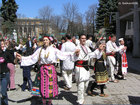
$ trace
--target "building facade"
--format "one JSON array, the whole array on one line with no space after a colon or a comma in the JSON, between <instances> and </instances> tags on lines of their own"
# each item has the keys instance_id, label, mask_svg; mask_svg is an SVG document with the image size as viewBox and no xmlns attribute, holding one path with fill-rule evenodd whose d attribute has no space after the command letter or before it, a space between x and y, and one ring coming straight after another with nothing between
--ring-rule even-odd
<instances>
[{"instance_id":1,"label":"building facade","mask_svg":"<svg viewBox=\"0 0 140 105\"><path fill-rule=\"evenodd\" d=\"M116 31L117 39L121 37L126 38L131 38L133 41L133 56L136 57L140 57L140 0L118 0L118 12L116 14Z\"/></svg>"},{"instance_id":2,"label":"building facade","mask_svg":"<svg viewBox=\"0 0 140 105\"><path fill-rule=\"evenodd\" d=\"M52 34L53 32L52 28L48 25L45 24L44 26L44 21L40 19L32 18L18 18L16 22L14 23L16 24L15 28L18 38L27 38L28 36L32 36L30 37L34 36L39 37L39 35L43 33L47 33ZM0 23L2 22L2 18L0 18ZM0 25L0 32L1 30L1 23Z\"/></svg>"},{"instance_id":3,"label":"building facade","mask_svg":"<svg viewBox=\"0 0 140 105\"><path fill-rule=\"evenodd\" d=\"M21 37L21 36L26 38L28 36L39 36L40 33L42 33L42 29L43 25L42 24L42 20L39 19L27 18L20 19L22 18L18 19L17 18L16 25L15 29L18 36Z\"/></svg>"}]
</instances>

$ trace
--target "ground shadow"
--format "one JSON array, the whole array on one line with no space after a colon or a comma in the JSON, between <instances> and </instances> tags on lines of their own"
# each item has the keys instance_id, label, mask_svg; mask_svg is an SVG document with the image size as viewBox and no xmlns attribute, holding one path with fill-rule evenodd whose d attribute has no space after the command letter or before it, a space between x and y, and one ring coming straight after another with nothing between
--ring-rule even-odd
<instances>
[{"instance_id":1,"label":"ground shadow","mask_svg":"<svg viewBox=\"0 0 140 105\"><path fill-rule=\"evenodd\" d=\"M31 102L31 105L42 105L42 101L41 97L31 96L33 97L25 98L27 99L18 100L17 103L23 103L29 101Z\"/></svg>"},{"instance_id":2,"label":"ground shadow","mask_svg":"<svg viewBox=\"0 0 140 105\"><path fill-rule=\"evenodd\" d=\"M60 81L58 81L58 85L61 89L62 88L65 86L65 82L62 80Z\"/></svg>"},{"instance_id":3,"label":"ground shadow","mask_svg":"<svg viewBox=\"0 0 140 105\"><path fill-rule=\"evenodd\" d=\"M62 73L57 72L57 76L62 77Z\"/></svg>"},{"instance_id":4,"label":"ground shadow","mask_svg":"<svg viewBox=\"0 0 140 105\"><path fill-rule=\"evenodd\" d=\"M22 103L28 101L29 101L33 98L31 97L28 98L16 101L18 102L16 103Z\"/></svg>"},{"instance_id":5,"label":"ground shadow","mask_svg":"<svg viewBox=\"0 0 140 105\"><path fill-rule=\"evenodd\" d=\"M13 102L17 102L17 101L9 99L8 100L8 101Z\"/></svg>"},{"instance_id":6,"label":"ground shadow","mask_svg":"<svg viewBox=\"0 0 140 105\"><path fill-rule=\"evenodd\" d=\"M63 99L63 97L73 105L78 105L77 101L76 103L77 99L77 96L76 96L71 93L76 93L74 92L68 91L70 92L66 91L61 91L61 92L58 97L60 98L58 99Z\"/></svg>"},{"instance_id":7,"label":"ground shadow","mask_svg":"<svg viewBox=\"0 0 140 105\"><path fill-rule=\"evenodd\" d=\"M134 96L128 96L130 104L132 104L139 105L140 103L140 97Z\"/></svg>"},{"instance_id":8,"label":"ground shadow","mask_svg":"<svg viewBox=\"0 0 140 105\"><path fill-rule=\"evenodd\" d=\"M31 105L42 105L42 98L40 97L33 96L30 101L31 101Z\"/></svg>"}]
</instances>

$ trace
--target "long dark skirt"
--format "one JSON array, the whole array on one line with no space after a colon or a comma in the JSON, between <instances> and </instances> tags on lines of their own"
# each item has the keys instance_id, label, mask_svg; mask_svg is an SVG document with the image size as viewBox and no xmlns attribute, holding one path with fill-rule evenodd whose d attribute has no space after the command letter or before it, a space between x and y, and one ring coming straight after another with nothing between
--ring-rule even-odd
<instances>
[{"instance_id":1,"label":"long dark skirt","mask_svg":"<svg viewBox=\"0 0 140 105\"><path fill-rule=\"evenodd\" d=\"M104 61L100 61L98 59L95 63L95 80L97 84L97 85L106 84L108 82L109 78L108 77L108 73L105 66Z\"/></svg>"}]
</instances>

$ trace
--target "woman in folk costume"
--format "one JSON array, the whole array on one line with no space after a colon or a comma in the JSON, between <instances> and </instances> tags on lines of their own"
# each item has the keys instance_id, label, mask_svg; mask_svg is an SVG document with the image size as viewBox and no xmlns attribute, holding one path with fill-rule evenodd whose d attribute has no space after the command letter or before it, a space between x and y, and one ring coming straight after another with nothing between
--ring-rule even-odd
<instances>
[{"instance_id":1,"label":"woman in folk costume","mask_svg":"<svg viewBox=\"0 0 140 105\"><path fill-rule=\"evenodd\" d=\"M119 43L120 47L119 45L120 49L122 49L124 50L120 50L120 52L119 50L120 56L119 68L118 75L119 73L122 77L122 79L127 79L125 77L127 73L127 69L128 67L126 53L126 47L124 45L124 39L122 38L119 39ZM124 47L125 49L123 49Z\"/></svg>"},{"instance_id":2,"label":"woman in folk costume","mask_svg":"<svg viewBox=\"0 0 140 105\"><path fill-rule=\"evenodd\" d=\"M105 50L104 52L105 48L105 43L104 42L100 42L99 46L100 45L102 44L103 46L103 50L101 51L100 51L98 47L95 51L95 52L101 52L102 53L102 56L100 58L96 58L95 65L94 64L95 76L95 81L92 85L89 91L88 92L89 95L96 96L92 93L94 88L98 85L100 86L100 88L101 92L99 96L104 97L108 97L108 95L104 93L104 87L106 83L107 83L109 79L108 76L108 72L106 68L106 55ZM95 53L97 54L99 53Z\"/></svg>"},{"instance_id":3,"label":"woman in folk costume","mask_svg":"<svg viewBox=\"0 0 140 105\"><path fill-rule=\"evenodd\" d=\"M58 92L57 79L57 75L55 69L54 63L56 63L58 58L59 59L64 60L68 58L74 61L77 57L79 53L79 50L77 50L74 52L62 52L59 50L51 46L50 45L50 40L48 36L44 36L43 40L44 44L41 48L37 49L31 56L25 57L24 57L17 53L16 55L20 60L21 58L21 66L27 66L35 64L37 62L39 62L40 66L40 93L42 98L43 104L44 105L46 104L46 101L48 101L48 104L51 104L51 99L57 96L58 96Z\"/></svg>"}]
</instances>

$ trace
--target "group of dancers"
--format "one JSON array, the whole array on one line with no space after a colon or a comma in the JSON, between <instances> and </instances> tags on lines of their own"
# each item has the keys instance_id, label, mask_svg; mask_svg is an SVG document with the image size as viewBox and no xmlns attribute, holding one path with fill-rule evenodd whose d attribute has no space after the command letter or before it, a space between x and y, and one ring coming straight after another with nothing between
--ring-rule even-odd
<instances>
[{"instance_id":1,"label":"group of dancers","mask_svg":"<svg viewBox=\"0 0 140 105\"><path fill-rule=\"evenodd\" d=\"M88 89L87 94L91 96L95 96L98 94L94 94L93 90L98 84L100 87L101 93L99 93L99 96L104 97L108 97L109 95L104 93L105 84L109 81L115 83L120 82L114 77L116 67L118 60L118 58L116 62L116 58L118 57L120 61L119 62L118 71L118 75L122 77L124 80L127 73L128 64L127 66L126 49L128 48L124 45L124 41L122 37L119 40L119 46L116 45L116 36L111 34L111 38L106 44L105 40L101 39L100 38L95 47L92 44L92 38L87 40L86 35L82 33L79 37L79 40L72 38L68 35L66 35L65 40L66 38L66 42L62 44L61 49L61 50L57 49L51 42L52 38L48 36L44 36L43 39L43 44L39 47L36 50L32 55L27 56L23 56L20 54L16 52L14 54L15 58L20 60L20 65L23 67L28 67L37 63L38 63L39 67L39 71L36 76L35 80L34 85L32 88L32 95L43 97L42 98L43 105L49 104L50 105L52 104L52 99L58 96L58 86L57 81L58 83L56 69L54 64L57 63L58 59L62 61L62 75L66 84L64 88L66 90L70 90L72 87L72 75L74 70L77 87L77 103L80 105L84 104L85 93L89 84L90 74L90 70L89 66L92 61L91 59L94 59L95 63L93 68L95 75L95 79L94 83L92 83L91 87ZM1 51L3 54L3 48L1 45ZM0 62L0 66L1 65L5 62ZM118 56L115 55L119 55L119 57ZM1 53L0 56L1 58Z\"/></svg>"}]
</instances>

